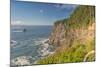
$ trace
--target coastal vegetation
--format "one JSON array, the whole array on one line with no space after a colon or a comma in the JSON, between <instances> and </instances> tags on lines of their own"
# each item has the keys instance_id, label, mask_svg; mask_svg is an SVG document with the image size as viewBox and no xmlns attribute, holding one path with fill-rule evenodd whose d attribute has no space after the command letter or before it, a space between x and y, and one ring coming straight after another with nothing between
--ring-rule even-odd
<instances>
[{"instance_id":1,"label":"coastal vegetation","mask_svg":"<svg viewBox=\"0 0 100 67\"><path fill-rule=\"evenodd\" d=\"M56 21L54 25L53 30L50 35L48 43L54 47L55 47L54 53L50 55L46 56L48 57L43 58L38 61L37 60L37 64L51 64L62 63L79 62L83 62L86 55L93 50L94 52L95 50L95 6L91 6L85 5L86 6L79 5L81 6L77 6L75 10L70 16L69 18L61 20ZM90 55L89 55L85 61L92 62L90 61L95 61L95 52Z\"/></svg>"}]
</instances>

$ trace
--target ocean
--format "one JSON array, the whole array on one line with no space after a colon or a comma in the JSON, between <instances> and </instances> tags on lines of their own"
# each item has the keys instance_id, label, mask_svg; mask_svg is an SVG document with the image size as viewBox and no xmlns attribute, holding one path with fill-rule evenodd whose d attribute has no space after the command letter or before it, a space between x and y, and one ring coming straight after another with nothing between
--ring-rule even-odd
<instances>
[{"instance_id":1,"label":"ocean","mask_svg":"<svg viewBox=\"0 0 100 67\"><path fill-rule=\"evenodd\" d=\"M40 56L39 53L41 44L44 40L48 39L52 30L52 26L25 26L19 25L21 26L16 25L18 26L11 26L11 46L10 44L11 48L11 54L10 52L11 58L11 65L18 65L17 61L16 63L16 58L19 63L18 59L25 59L23 61L27 60L27 63L25 64L20 63L19 65L29 65L32 63L30 62L36 61L39 57ZM26 59L31 59L31 61L30 61Z\"/></svg>"}]
</instances>

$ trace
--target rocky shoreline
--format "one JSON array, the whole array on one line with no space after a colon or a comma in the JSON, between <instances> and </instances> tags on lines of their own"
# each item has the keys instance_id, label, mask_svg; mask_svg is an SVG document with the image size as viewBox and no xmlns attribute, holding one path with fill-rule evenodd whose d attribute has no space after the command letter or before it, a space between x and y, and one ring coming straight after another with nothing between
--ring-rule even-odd
<instances>
[{"instance_id":1,"label":"rocky shoreline","mask_svg":"<svg viewBox=\"0 0 100 67\"><path fill-rule=\"evenodd\" d=\"M11 59L11 64L14 64L10 66L14 67L12 66L18 66L16 65L20 66L27 65L32 65L37 64L37 61L44 58L49 55L54 53L53 46L48 44L49 39L44 39L46 40L41 41L41 44L37 46L40 46L38 50L38 56L34 57L30 56L20 56L12 60Z\"/></svg>"}]
</instances>

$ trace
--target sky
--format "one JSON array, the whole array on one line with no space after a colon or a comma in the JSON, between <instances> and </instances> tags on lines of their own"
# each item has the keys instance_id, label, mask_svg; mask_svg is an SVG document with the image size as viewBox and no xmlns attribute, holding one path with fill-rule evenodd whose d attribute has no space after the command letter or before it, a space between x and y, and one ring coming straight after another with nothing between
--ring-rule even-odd
<instances>
[{"instance_id":1,"label":"sky","mask_svg":"<svg viewBox=\"0 0 100 67\"><path fill-rule=\"evenodd\" d=\"M11 25L53 25L55 21L67 18L70 16L77 6L78 5L64 4L50 3L33 2L29 2L21 1L11 0Z\"/></svg>"}]
</instances>

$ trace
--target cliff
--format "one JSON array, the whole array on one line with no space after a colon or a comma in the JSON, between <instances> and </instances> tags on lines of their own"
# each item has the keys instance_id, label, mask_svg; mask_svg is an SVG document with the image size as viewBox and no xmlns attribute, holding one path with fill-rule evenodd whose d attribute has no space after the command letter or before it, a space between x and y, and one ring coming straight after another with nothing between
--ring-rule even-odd
<instances>
[{"instance_id":1,"label":"cliff","mask_svg":"<svg viewBox=\"0 0 100 67\"><path fill-rule=\"evenodd\" d=\"M64 45L71 46L74 40L81 41L79 42L83 43L88 40L89 40L89 38L93 39L94 37L95 25L94 21L95 23L94 16L95 18L94 13L94 7L92 6L80 6L80 8L79 6L73 14L72 14L70 18L66 20L67 19L60 21L56 22L54 26L53 32L51 34L50 39L49 37L50 41L49 39L49 44L56 45L56 46L60 46Z\"/></svg>"},{"instance_id":2,"label":"cliff","mask_svg":"<svg viewBox=\"0 0 100 67\"><path fill-rule=\"evenodd\" d=\"M78 6L76 9L69 18L57 21L58 22L55 22L52 33L51 34L49 38L49 44L54 46L55 48L55 52L54 54L47 57L43 59L38 62L40 64L58 63L73 62L82 62L84 58L87 53L93 50L95 50L95 7L93 6ZM90 57L92 58L88 58L87 61L94 61L95 59L95 54L94 54Z\"/></svg>"}]
</instances>

